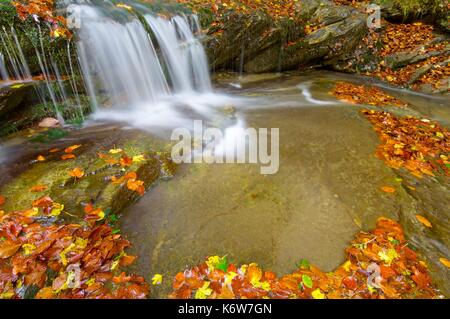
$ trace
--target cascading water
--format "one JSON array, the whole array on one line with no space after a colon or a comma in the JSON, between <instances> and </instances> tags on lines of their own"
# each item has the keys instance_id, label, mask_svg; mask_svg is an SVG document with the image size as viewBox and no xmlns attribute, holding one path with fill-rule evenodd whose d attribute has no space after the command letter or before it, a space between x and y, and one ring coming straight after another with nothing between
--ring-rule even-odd
<instances>
[{"instance_id":1,"label":"cascading water","mask_svg":"<svg viewBox=\"0 0 450 319\"><path fill-rule=\"evenodd\" d=\"M92 119L123 121L142 128L149 129L156 127L178 126L191 127L193 118L217 122L217 117L223 117L216 107L233 103L234 99L213 93L206 54L199 39L201 28L197 17L184 15L167 18L156 16L144 8L139 7L132 10L107 2L83 4L76 4L70 0L65 2L67 13L76 15L77 25L72 30L74 35L67 47L68 62L63 64L55 59L42 43L44 31L37 22L36 26L39 33L39 42L35 44L36 57L43 81L38 92L43 104L49 99L53 105L60 123L64 124L63 109L76 102L80 108L80 114L83 118L77 82L81 79L94 111ZM14 30L10 32L3 30L0 34L0 51L3 55L1 61L0 68L2 77L17 80L32 80L31 74ZM78 61L72 62L73 52L76 56Z\"/></svg>"},{"instance_id":2,"label":"cascading water","mask_svg":"<svg viewBox=\"0 0 450 319\"><path fill-rule=\"evenodd\" d=\"M225 105L230 102L230 97L220 96L213 93L206 54L198 37L202 33L196 16L175 16L169 19L153 15L147 12L138 15L116 7L103 7L88 5L78 5L70 9L79 15L79 27L76 31L77 45L77 52L85 85L93 103L93 108L97 110L93 116L93 119L121 121L146 129L174 126L192 127L192 117L214 122L219 113L216 107Z\"/></svg>"},{"instance_id":3,"label":"cascading water","mask_svg":"<svg viewBox=\"0 0 450 319\"><path fill-rule=\"evenodd\" d=\"M9 76L7 71L5 62L3 54L0 53L0 73L1 79L5 81L9 80Z\"/></svg>"}]
</instances>

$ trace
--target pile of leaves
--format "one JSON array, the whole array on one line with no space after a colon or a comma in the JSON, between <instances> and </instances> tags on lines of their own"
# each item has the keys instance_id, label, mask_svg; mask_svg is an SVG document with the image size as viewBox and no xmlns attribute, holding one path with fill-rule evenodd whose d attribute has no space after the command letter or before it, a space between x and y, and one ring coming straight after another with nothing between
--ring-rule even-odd
<instances>
[{"instance_id":1,"label":"pile of leaves","mask_svg":"<svg viewBox=\"0 0 450 319\"><path fill-rule=\"evenodd\" d=\"M415 83L412 89L419 89L419 85L429 84L435 89L439 89L441 85L440 80L450 77L450 65L439 66L439 64L447 60L448 56L445 51L448 41L437 43L432 42L436 37L433 31L433 26L418 22L411 24L388 24L387 28L381 37L382 47L380 51L380 56L385 57L393 54L416 51L425 56L431 52L443 52L439 55L433 54L423 60L397 69L393 69L387 66L383 59L375 70L367 74L383 79L393 84L403 86ZM429 66L429 69L417 79L413 78L416 71Z\"/></svg>"},{"instance_id":2,"label":"pile of leaves","mask_svg":"<svg viewBox=\"0 0 450 319\"><path fill-rule=\"evenodd\" d=\"M331 93L336 97L341 100L351 103L358 104L365 104L377 106L399 106L397 107L407 106L407 103L393 97L384 92L380 89L376 87L361 85L356 85L351 83L345 82L338 82Z\"/></svg>"},{"instance_id":3,"label":"pile of leaves","mask_svg":"<svg viewBox=\"0 0 450 319\"><path fill-rule=\"evenodd\" d=\"M434 176L436 172L442 172L450 177L450 163L449 159L450 149L450 132L438 123L425 119L418 119L410 116L404 117L397 117L390 113L371 110L362 110L362 112L374 126L374 128L381 140L381 144L377 148L376 155L381 159L390 167L397 169L404 167L417 177L421 177L425 174L430 176Z\"/></svg>"},{"instance_id":4,"label":"pile of leaves","mask_svg":"<svg viewBox=\"0 0 450 319\"><path fill-rule=\"evenodd\" d=\"M229 263L226 256L221 258L217 256L210 257L202 264L177 274L173 283L173 291L169 298L224 299L267 298L288 299L292 298L309 299L319 299L358 298L371 299L394 298L439 298L437 290L433 288L426 264L418 258L417 254L410 248L405 240L401 226L395 221L385 218L380 218L377 223L376 229L370 233L360 232L346 250L347 260L333 272L327 273L303 260L298 265L298 269L292 273L279 278L272 271L263 271L256 263L246 264L239 267Z\"/></svg>"},{"instance_id":5,"label":"pile of leaves","mask_svg":"<svg viewBox=\"0 0 450 319\"><path fill-rule=\"evenodd\" d=\"M109 149L108 153L98 152L97 156L109 166L115 166L121 169L119 175L110 176L109 179L113 184L122 186L125 185L128 189L137 193L142 196L145 192L145 185L144 181L140 180L136 172L131 170L130 169L133 165L147 160L147 156L142 154L131 156L127 155L125 151L119 148ZM75 151L83 146L80 143L66 147L65 149L54 148L49 150L47 156L39 155L34 162L41 162L46 161L48 157L52 158L59 156L61 160L74 160L77 156ZM77 180L81 179L88 175L83 168L75 167L69 173L70 176Z\"/></svg>"},{"instance_id":6,"label":"pile of leaves","mask_svg":"<svg viewBox=\"0 0 450 319\"><path fill-rule=\"evenodd\" d=\"M386 29L382 37L383 48L381 52L381 56L386 56L394 53L411 51L422 45L426 44L433 40L436 37L433 33L433 26L424 24L420 22L409 24L388 24Z\"/></svg>"},{"instance_id":7,"label":"pile of leaves","mask_svg":"<svg viewBox=\"0 0 450 319\"><path fill-rule=\"evenodd\" d=\"M57 37L70 38L71 34L67 27L66 19L62 16L55 13L55 5L54 0L16 0L12 2L12 3L16 9L20 19L25 20L30 17L36 18L36 17L49 24L51 28L50 32L51 36L57 38Z\"/></svg>"},{"instance_id":8,"label":"pile of leaves","mask_svg":"<svg viewBox=\"0 0 450 319\"><path fill-rule=\"evenodd\" d=\"M114 298L139 299L146 298L149 293L149 286L142 277L126 274L119 269L132 264L136 257L127 255L124 250L131 244L119 234L114 232L111 227L105 224L98 224L92 219L86 224L58 224L54 222L56 217L60 214L65 206L54 202L48 197L43 197L33 202L31 209L7 213L0 211L0 298L31 298ZM0 206L5 202L3 197Z\"/></svg>"},{"instance_id":9,"label":"pile of leaves","mask_svg":"<svg viewBox=\"0 0 450 319\"><path fill-rule=\"evenodd\" d=\"M293 19L297 13L298 0L176 0L180 3L184 3L191 7L194 11L198 11L201 9L209 9L215 14L219 16L227 11L232 10L239 13L251 13L258 10L266 13L276 19L285 17Z\"/></svg>"}]
</instances>

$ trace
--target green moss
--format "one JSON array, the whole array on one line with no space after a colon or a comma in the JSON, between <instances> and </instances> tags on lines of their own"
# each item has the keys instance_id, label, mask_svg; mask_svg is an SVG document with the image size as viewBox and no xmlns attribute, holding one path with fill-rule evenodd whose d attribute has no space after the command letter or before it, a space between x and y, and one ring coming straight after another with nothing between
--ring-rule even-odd
<instances>
[{"instance_id":1,"label":"green moss","mask_svg":"<svg viewBox=\"0 0 450 319\"><path fill-rule=\"evenodd\" d=\"M392 5L400 9L405 17L412 16L416 17L420 17L429 14L437 14L439 15L444 13L446 9L446 4L444 0L378 0L378 3L386 5Z\"/></svg>"}]
</instances>

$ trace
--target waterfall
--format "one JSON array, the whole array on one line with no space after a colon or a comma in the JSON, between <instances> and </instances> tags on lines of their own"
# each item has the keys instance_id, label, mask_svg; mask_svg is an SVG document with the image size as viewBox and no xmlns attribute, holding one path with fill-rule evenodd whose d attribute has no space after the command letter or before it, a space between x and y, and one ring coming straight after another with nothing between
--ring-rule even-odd
<instances>
[{"instance_id":1,"label":"waterfall","mask_svg":"<svg viewBox=\"0 0 450 319\"><path fill-rule=\"evenodd\" d=\"M5 62L4 57L2 53L0 53L0 75L2 80L7 81L9 78L8 72L7 71Z\"/></svg>"},{"instance_id":2,"label":"waterfall","mask_svg":"<svg viewBox=\"0 0 450 319\"><path fill-rule=\"evenodd\" d=\"M80 27L77 31L78 42L77 49L81 67L86 86L91 97L95 102L94 108L98 107L99 96L107 94L108 98L108 104L120 108L127 108L144 104L154 104L166 99L174 94L181 93L195 92L204 93L212 91L206 55L200 42L194 35L187 17L177 16L170 19L165 19L147 14L143 16L147 26L135 16L129 17L127 22L119 22L98 8L93 6L79 5L75 11L79 13L80 19ZM197 18L193 18L192 23L198 32L199 27ZM146 26L151 29L150 35Z\"/></svg>"},{"instance_id":3,"label":"waterfall","mask_svg":"<svg viewBox=\"0 0 450 319\"><path fill-rule=\"evenodd\" d=\"M202 33L198 18L194 15L183 15L164 18L152 14L142 8L138 11L128 10L110 3L94 4L75 4L69 0L64 4L68 5L67 12L76 14L77 25L73 30L74 36L67 46L67 66L55 60L42 42L44 31L37 22L36 27L40 36L39 41L35 46L35 52L43 83L36 91L44 104L49 100L53 105L60 123L64 124L63 111L62 107L68 107L70 103L77 104L83 117L76 79L81 80L89 96L94 119L123 120L131 123L142 122L141 127L148 126L182 123L186 117L186 111L210 118L218 112L212 106L223 105L224 101L220 100L213 93L206 54L200 40ZM10 33L0 29L0 69L2 78L18 80L33 80L16 34L12 28ZM77 60L72 61L72 53L76 53Z\"/></svg>"}]
</instances>

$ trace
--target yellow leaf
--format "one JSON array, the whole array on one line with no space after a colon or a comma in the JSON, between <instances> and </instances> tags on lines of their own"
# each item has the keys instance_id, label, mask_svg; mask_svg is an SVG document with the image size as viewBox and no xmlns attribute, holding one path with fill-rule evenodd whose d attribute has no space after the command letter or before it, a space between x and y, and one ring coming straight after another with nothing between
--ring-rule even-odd
<instances>
[{"instance_id":1,"label":"yellow leaf","mask_svg":"<svg viewBox=\"0 0 450 319\"><path fill-rule=\"evenodd\" d=\"M59 216L63 209L64 209L64 205L62 204L57 203L53 203L52 209L50 213L50 216Z\"/></svg>"},{"instance_id":2,"label":"yellow leaf","mask_svg":"<svg viewBox=\"0 0 450 319\"><path fill-rule=\"evenodd\" d=\"M120 3L116 5L117 7L126 9L127 10L131 11L132 9L132 7L124 4L122 3Z\"/></svg>"},{"instance_id":3,"label":"yellow leaf","mask_svg":"<svg viewBox=\"0 0 450 319\"><path fill-rule=\"evenodd\" d=\"M32 251L36 249L36 246L32 244L25 244L23 245L22 246L22 247L24 250L25 255L29 255L33 252Z\"/></svg>"},{"instance_id":4,"label":"yellow leaf","mask_svg":"<svg viewBox=\"0 0 450 319\"><path fill-rule=\"evenodd\" d=\"M210 271L213 271L215 268L220 262L220 257L218 256L210 256L206 262Z\"/></svg>"},{"instance_id":5,"label":"yellow leaf","mask_svg":"<svg viewBox=\"0 0 450 319\"><path fill-rule=\"evenodd\" d=\"M395 249L390 248L390 249L387 250L387 252L384 250L379 252L378 255L384 262L390 265L394 259L398 258L398 255Z\"/></svg>"},{"instance_id":6,"label":"yellow leaf","mask_svg":"<svg viewBox=\"0 0 450 319\"><path fill-rule=\"evenodd\" d=\"M138 163L144 161L145 159L144 155L136 155L138 156L133 156L132 159L133 163Z\"/></svg>"},{"instance_id":7,"label":"yellow leaf","mask_svg":"<svg viewBox=\"0 0 450 319\"><path fill-rule=\"evenodd\" d=\"M349 272L350 270L351 263L348 259L342 266L345 270L345 271Z\"/></svg>"},{"instance_id":8,"label":"yellow leaf","mask_svg":"<svg viewBox=\"0 0 450 319\"><path fill-rule=\"evenodd\" d=\"M162 283L163 277L161 274L155 274L152 278L152 284L155 285L160 285Z\"/></svg>"},{"instance_id":9,"label":"yellow leaf","mask_svg":"<svg viewBox=\"0 0 450 319\"><path fill-rule=\"evenodd\" d=\"M10 299L14 296L14 292L4 292L6 293L1 293L0 295L0 299Z\"/></svg>"},{"instance_id":10,"label":"yellow leaf","mask_svg":"<svg viewBox=\"0 0 450 319\"><path fill-rule=\"evenodd\" d=\"M94 278L90 278L90 279L86 281L86 283L89 287L93 285L95 283L95 279Z\"/></svg>"},{"instance_id":11,"label":"yellow leaf","mask_svg":"<svg viewBox=\"0 0 450 319\"><path fill-rule=\"evenodd\" d=\"M323 294L319 288L315 289L317 290L312 291L312 293L311 294L314 299L325 299L325 295Z\"/></svg>"},{"instance_id":12,"label":"yellow leaf","mask_svg":"<svg viewBox=\"0 0 450 319\"><path fill-rule=\"evenodd\" d=\"M112 264L110 270L112 271L116 269L118 267L120 260L118 259L119 260L115 260Z\"/></svg>"},{"instance_id":13,"label":"yellow leaf","mask_svg":"<svg viewBox=\"0 0 450 319\"><path fill-rule=\"evenodd\" d=\"M37 161L42 162L46 160L44 156L40 155L37 157Z\"/></svg>"},{"instance_id":14,"label":"yellow leaf","mask_svg":"<svg viewBox=\"0 0 450 319\"><path fill-rule=\"evenodd\" d=\"M123 152L123 150L121 149L110 149L109 152L111 154L117 154Z\"/></svg>"},{"instance_id":15,"label":"yellow leaf","mask_svg":"<svg viewBox=\"0 0 450 319\"><path fill-rule=\"evenodd\" d=\"M61 261L64 266L66 266L68 262L66 256L66 254L72 250L75 246L75 245L76 244L72 243L67 247L59 254Z\"/></svg>"},{"instance_id":16,"label":"yellow leaf","mask_svg":"<svg viewBox=\"0 0 450 319\"><path fill-rule=\"evenodd\" d=\"M421 215L416 214L415 216L417 220L425 226L429 228L432 228L432 224L431 223L428 219Z\"/></svg>"},{"instance_id":17,"label":"yellow leaf","mask_svg":"<svg viewBox=\"0 0 450 319\"><path fill-rule=\"evenodd\" d=\"M206 282L208 281L204 282L203 286L197 290L195 295L194 298L197 299L205 299L209 296L211 295L212 291L213 290L209 288L210 282Z\"/></svg>"},{"instance_id":18,"label":"yellow leaf","mask_svg":"<svg viewBox=\"0 0 450 319\"><path fill-rule=\"evenodd\" d=\"M449 260L445 258L440 258L439 260L442 264L448 268L450 268L450 260Z\"/></svg>"},{"instance_id":19,"label":"yellow leaf","mask_svg":"<svg viewBox=\"0 0 450 319\"><path fill-rule=\"evenodd\" d=\"M231 284L233 279L237 276L237 273L233 272L229 272L229 273L225 275L224 285L225 284Z\"/></svg>"}]
</instances>

